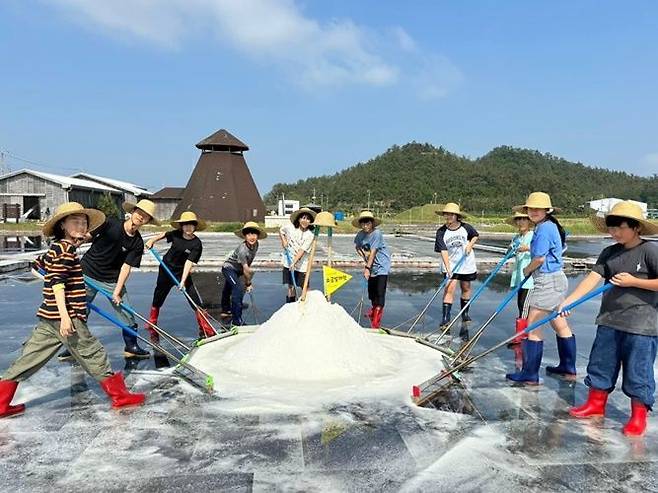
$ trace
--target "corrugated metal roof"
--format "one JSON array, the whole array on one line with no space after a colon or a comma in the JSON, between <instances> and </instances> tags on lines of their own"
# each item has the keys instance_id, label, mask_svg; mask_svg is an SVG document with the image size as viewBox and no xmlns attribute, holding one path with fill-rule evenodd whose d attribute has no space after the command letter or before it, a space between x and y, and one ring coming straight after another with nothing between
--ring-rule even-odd
<instances>
[{"instance_id":1,"label":"corrugated metal roof","mask_svg":"<svg viewBox=\"0 0 658 493\"><path fill-rule=\"evenodd\" d=\"M110 192L121 193L121 190L104 185L94 181L76 178L28 169L23 169L0 176L0 180L19 175L24 173L39 177L45 180L59 184L64 188L76 187Z\"/></svg>"},{"instance_id":2,"label":"corrugated metal roof","mask_svg":"<svg viewBox=\"0 0 658 493\"><path fill-rule=\"evenodd\" d=\"M115 188L130 192L135 195L151 195L152 193L145 188L132 183L105 177L98 176L83 172L72 175L73 178L81 178L83 179L87 178L93 181L96 181Z\"/></svg>"}]
</instances>

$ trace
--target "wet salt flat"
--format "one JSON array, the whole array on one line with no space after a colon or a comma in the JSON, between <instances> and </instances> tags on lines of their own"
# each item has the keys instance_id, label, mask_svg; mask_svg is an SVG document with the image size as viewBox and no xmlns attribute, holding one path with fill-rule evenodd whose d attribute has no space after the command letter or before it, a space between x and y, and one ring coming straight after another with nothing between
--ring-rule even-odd
<instances>
[{"instance_id":1,"label":"wet salt flat","mask_svg":"<svg viewBox=\"0 0 658 493\"><path fill-rule=\"evenodd\" d=\"M417 408L409 399L373 399L369 394L367 381L354 386L353 393L331 402L318 400L312 386L298 395L299 405L277 406L265 393L252 395L244 407L236 396L222 396L222 374L215 375L219 397L210 397L170 374L161 358L133 363L122 358L122 342L118 331L93 314L89 325L108 350L114 369L126 369L128 385L149 395L146 407L113 412L97 384L78 367L53 360L20 387L15 402L27 402L26 415L0 421L0 477L5 491L40 491L64 488L73 491L443 491L658 491L655 473L658 457L658 419L651 415L646 437L630 440L620 433L629 412L629 401L619 390L612 394L606 419L595 422L569 420L566 409L574 403L583 401L587 391L582 381L593 336L598 299L577 309L570 320L578 338L578 381L574 384L546 377L538 390L517 389L505 383L504 374L514 367L514 351L505 348L482 360L463 376L463 387L453 386L434 403L438 409ZM5 349L0 356L0 369L5 369L16 356L34 324L34 313L40 300L40 285L8 279L0 282L1 329ZM398 325L419 312L438 284L437 274L403 272L391 275L384 319L385 326ZM285 295L278 272L259 272L254 281L255 289L245 316L247 323L263 322L280 307ZM172 292L161 313L160 326L189 341L197 335L193 315L179 294ZM501 276L472 307L470 333L491 314L506 292L508 279ZM148 312L156 273L136 273L129 280L131 302L142 313ZM477 349L487 348L511 334L515 312L511 305L485 333ZM332 298L350 312L362 296L362 286L356 277ZM211 272L197 277L205 302L216 302L216 277ZM425 333L437 327L440 307L437 301L418 328ZM554 337L548 334L543 364L554 364L557 359ZM468 333L459 327L453 327L453 348ZM580 277L571 277L572 288Z\"/></svg>"}]
</instances>

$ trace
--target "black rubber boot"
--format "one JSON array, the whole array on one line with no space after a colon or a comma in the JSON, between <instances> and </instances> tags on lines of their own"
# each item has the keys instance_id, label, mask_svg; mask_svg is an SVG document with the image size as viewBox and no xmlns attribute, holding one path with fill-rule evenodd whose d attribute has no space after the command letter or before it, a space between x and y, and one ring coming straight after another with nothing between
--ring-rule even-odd
<instances>
[{"instance_id":1,"label":"black rubber boot","mask_svg":"<svg viewBox=\"0 0 658 493\"><path fill-rule=\"evenodd\" d=\"M294 303L296 301L296 297L294 296L286 296L286 303Z\"/></svg>"},{"instance_id":2,"label":"black rubber boot","mask_svg":"<svg viewBox=\"0 0 658 493\"><path fill-rule=\"evenodd\" d=\"M461 317L463 322L469 322L472 320L469 315L469 311L470 307L467 307L462 313ZM466 304L469 303L470 299L465 299L461 298L460 301L460 308L463 309Z\"/></svg>"},{"instance_id":3,"label":"black rubber boot","mask_svg":"<svg viewBox=\"0 0 658 493\"><path fill-rule=\"evenodd\" d=\"M441 326L446 326L450 323L451 317L451 313L450 315L452 304L453 303L445 303L444 301L443 306L443 310Z\"/></svg>"},{"instance_id":4,"label":"black rubber boot","mask_svg":"<svg viewBox=\"0 0 658 493\"><path fill-rule=\"evenodd\" d=\"M74 358L68 349L64 349L57 357L60 362L65 362L72 361L75 359Z\"/></svg>"},{"instance_id":5,"label":"black rubber boot","mask_svg":"<svg viewBox=\"0 0 658 493\"><path fill-rule=\"evenodd\" d=\"M123 331L122 333L125 345L124 350L124 356L127 358L134 358L145 359L150 357L150 353L142 348L138 345L136 336L127 332L128 331ZM134 330L136 331L137 327L135 325Z\"/></svg>"}]
</instances>

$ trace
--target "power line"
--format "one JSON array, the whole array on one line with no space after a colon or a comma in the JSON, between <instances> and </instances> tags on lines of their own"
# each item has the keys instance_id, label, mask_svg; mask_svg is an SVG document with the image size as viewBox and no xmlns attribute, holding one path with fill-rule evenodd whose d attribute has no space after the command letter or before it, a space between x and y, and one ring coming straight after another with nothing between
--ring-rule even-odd
<instances>
[{"instance_id":1,"label":"power line","mask_svg":"<svg viewBox=\"0 0 658 493\"><path fill-rule=\"evenodd\" d=\"M81 168L73 168L61 166L52 165L39 162L24 158L16 155L12 153L5 149L0 149L0 154L2 155L3 159L0 159L0 164L3 164L3 168L4 166L4 156L7 156L17 161L29 164L33 166L49 169L58 170L76 171L80 171Z\"/></svg>"}]
</instances>

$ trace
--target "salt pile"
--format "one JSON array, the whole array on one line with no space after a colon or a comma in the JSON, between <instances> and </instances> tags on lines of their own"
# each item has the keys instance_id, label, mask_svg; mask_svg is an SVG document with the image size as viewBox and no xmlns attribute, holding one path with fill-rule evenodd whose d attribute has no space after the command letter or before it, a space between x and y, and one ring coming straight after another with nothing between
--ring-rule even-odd
<instances>
[{"instance_id":1,"label":"salt pile","mask_svg":"<svg viewBox=\"0 0 658 493\"><path fill-rule=\"evenodd\" d=\"M301 302L286 304L280 309L251 336L227 350L222 359L224 364L237 373L259 375L275 379L302 381L348 381L354 377L373 376L394 371L399 363L399 355L368 334L340 305L329 303L320 291L309 291L305 304Z\"/></svg>"}]
</instances>

